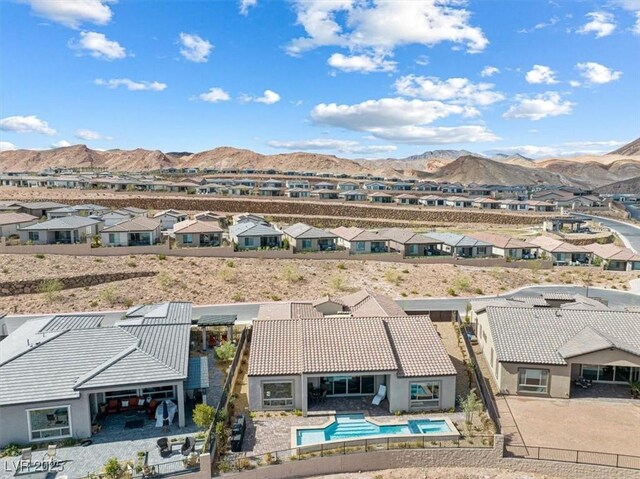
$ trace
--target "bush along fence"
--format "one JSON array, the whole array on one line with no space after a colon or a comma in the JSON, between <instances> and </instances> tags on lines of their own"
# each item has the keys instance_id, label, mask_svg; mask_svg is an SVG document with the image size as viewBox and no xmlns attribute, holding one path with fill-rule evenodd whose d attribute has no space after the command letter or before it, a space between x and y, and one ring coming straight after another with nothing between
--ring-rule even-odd
<instances>
[{"instance_id":1,"label":"bush along fence","mask_svg":"<svg viewBox=\"0 0 640 479\"><path fill-rule=\"evenodd\" d=\"M236 348L236 351L224 384L221 397L217 405L215 415L210 427L206 433L206 439L202 449L202 453L210 453L211 463L215 462L220 451L226 446L227 438L227 428L229 421L229 415L232 413L233 393L240 369L243 356L245 355L248 339L251 329L246 327L242 332Z\"/></svg>"}]
</instances>

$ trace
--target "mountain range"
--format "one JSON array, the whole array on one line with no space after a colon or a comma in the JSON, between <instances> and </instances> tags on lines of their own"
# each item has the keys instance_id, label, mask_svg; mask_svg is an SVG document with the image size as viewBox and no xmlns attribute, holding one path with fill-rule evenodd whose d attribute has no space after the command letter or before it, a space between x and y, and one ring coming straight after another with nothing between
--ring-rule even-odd
<instances>
[{"instance_id":1,"label":"mountain range","mask_svg":"<svg viewBox=\"0 0 640 479\"><path fill-rule=\"evenodd\" d=\"M374 160L352 160L330 155L302 152L266 155L249 150L229 147L221 147L197 153L137 149L131 150L94 150L83 144L47 150L16 150L0 152L0 171L22 171L39 172L47 167L102 168L114 171L149 171L169 167L193 167L273 169L322 172L367 173L388 177L413 177L443 181L486 184L537 184L544 183L598 187L640 177L640 138L608 154L534 160L518 154L496 154L491 158L465 150L434 150L400 159L394 158Z\"/></svg>"}]
</instances>

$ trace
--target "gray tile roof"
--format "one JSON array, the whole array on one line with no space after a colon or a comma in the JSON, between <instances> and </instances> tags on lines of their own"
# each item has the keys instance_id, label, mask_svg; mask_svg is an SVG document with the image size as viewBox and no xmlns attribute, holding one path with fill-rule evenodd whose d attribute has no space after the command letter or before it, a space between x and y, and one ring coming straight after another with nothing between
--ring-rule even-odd
<instances>
[{"instance_id":1,"label":"gray tile roof","mask_svg":"<svg viewBox=\"0 0 640 479\"><path fill-rule=\"evenodd\" d=\"M509 362L565 365L566 361L562 354L569 354L573 352L603 345L607 341L615 347L640 357L640 313L605 310L582 310L547 308L537 308L533 309L491 306L486 309L489 324L494 340L498 361ZM585 333L581 332L587 328L593 331Z\"/></svg>"},{"instance_id":2,"label":"gray tile roof","mask_svg":"<svg viewBox=\"0 0 640 479\"><path fill-rule=\"evenodd\" d=\"M48 324L39 331L44 332L63 331L75 329L86 329L99 327L104 318L104 315L59 315L52 318Z\"/></svg>"},{"instance_id":3,"label":"gray tile roof","mask_svg":"<svg viewBox=\"0 0 640 479\"><path fill-rule=\"evenodd\" d=\"M160 227L160 222L157 220L145 217L138 216L105 228L101 231L104 233L117 232L129 232L152 231Z\"/></svg>"},{"instance_id":4,"label":"gray tile roof","mask_svg":"<svg viewBox=\"0 0 640 479\"><path fill-rule=\"evenodd\" d=\"M267 225L254 223L250 221L243 221L243 222L230 226L229 230L230 234L238 237L247 236L281 236L282 232L275 229Z\"/></svg>"},{"instance_id":5,"label":"gray tile roof","mask_svg":"<svg viewBox=\"0 0 640 479\"><path fill-rule=\"evenodd\" d=\"M292 225L285 229L284 228L284 233L293 238L300 239L311 239L334 238L338 237L334 233L302 223L297 223Z\"/></svg>"},{"instance_id":6,"label":"gray tile roof","mask_svg":"<svg viewBox=\"0 0 640 479\"><path fill-rule=\"evenodd\" d=\"M101 221L87 217L77 216L68 216L50 220L20 228L20 230L25 231L38 230L36 231L47 230L72 230L86 227L101 223Z\"/></svg>"},{"instance_id":7,"label":"gray tile roof","mask_svg":"<svg viewBox=\"0 0 640 479\"><path fill-rule=\"evenodd\" d=\"M197 321L197 326L225 326L234 325L237 320L237 315L233 314L226 315L204 315L200 317Z\"/></svg>"},{"instance_id":8,"label":"gray tile roof","mask_svg":"<svg viewBox=\"0 0 640 479\"><path fill-rule=\"evenodd\" d=\"M450 246L466 247L481 246L491 246L491 243L484 241L478 240L474 238L467 236L454 233L450 233L430 232L429 235L430 237L440 241Z\"/></svg>"},{"instance_id":9,"label":"gray tile roof","mask_svg":"<svg viewBox=\"0 0 640 479\"><path fill-rule=\"evenodd\" d=\"M133 325L121 326L121 328L140 339L139 348L181 374L183 377L187 376L190 331L190 325L184 324L166 324L162 325Z\"/></svg>"},{"instance_id":10,"label":"gray tile roof","mask_svg":"<svg viewBox=\"0 0 640 479\"><path fill-rule=\"evenodd\" d=\"M508 248L515 249L524 249L537 248L537 246L531 243L519 239L501 235L498 235L486 232L478 232L470 235L471 237L491 244L502 249Z\"/></svg>"},{"instance_id":11,"label":"gray tile roof","mask_svg":"<svg viewBox=\"0 0 640 479\"><path fill-rule=\"evenodd\" d=\"M50 209L66 207L67 205L55 202L45 201L41 202L22 202L18 204L24 208L31 209Z\"/></svg>"}]
</instances>

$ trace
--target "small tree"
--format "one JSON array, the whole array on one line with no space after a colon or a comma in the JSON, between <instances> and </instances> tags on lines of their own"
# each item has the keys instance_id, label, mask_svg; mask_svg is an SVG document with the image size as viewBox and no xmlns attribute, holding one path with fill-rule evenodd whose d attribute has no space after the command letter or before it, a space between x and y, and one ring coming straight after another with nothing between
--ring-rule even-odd
<instances>
[{"instance_id":1,"label":"small tree","mask_svg":"<svg viewBox=\"0 0 640 479\"><path fill-rule=\"evenodd\" d=\"M205 403L201 403L196 405L194 409L192 417L194 424L203 430L208 428L212 423L214 419L215 415L215 408Z\"/></svg>"},{"instance_id":2,"label":"small tree","mask_svg":"<svg viewBox=\"0 0 640 479\"><path fill-rule=\"evenodd\" d=\"M465 414L465 422L469 430L473 421L475 413L482 410L482 402L476 393L475 389L471 389L469 393L465 398L461 398L460 403L462 409Z\"/></svg>"},{"instance_id":3,"label":"small tree","mask_svg":"<svg viewBox=\"0 0 640 479\"><path fill-rule=\"evenodd\" d=\"M216 348L216 355L219 360L229 362L227 361L232 361L235 355L236 348L231 342L227 342Z\"/></svg>"},{"instance_id":4,"label":"small tree","mask_svg":"<svg viewBox=\"0 0 640 479\"><path fill-rule=\"evenodd\" d=\"M108 459L104 465L104 471L107 478L112 479L120 479L124 473L124 469L116 457L112 457Z\"/></svg>"}]
</instances>

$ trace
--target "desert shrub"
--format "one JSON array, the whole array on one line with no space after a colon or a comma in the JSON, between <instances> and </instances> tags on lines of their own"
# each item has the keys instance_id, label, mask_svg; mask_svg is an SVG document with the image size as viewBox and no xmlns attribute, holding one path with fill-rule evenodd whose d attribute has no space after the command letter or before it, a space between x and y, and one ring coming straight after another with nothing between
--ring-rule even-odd
<instances>
[{"instance_id":1,"label":"desert shrub","mask_svg":"<svg viewBox=\"0 0 640 479\"><path fill-rule=\"evenodd\" d=\"M235 282L236 278L236 274L235 271L227 266L224 266L218 270L217 275L219 279L226 283L231 283Z\"/></svg>"},{"instance_id":2,"label":"desert shrub","mask_svg":"<svg viewBox=\"0 0 640 479\"><path fill-rule=\"evenodd\" d=\"M447 294L451 296L458 296L458 294L455 288L449 287L447 290Z\"/></svg>"},{"instance_id":3,"label":"desert shrub","mask_svg":"<svg viewBox=\"0 0 640 479\"><path fill-rule=\"evenodd\" d=\"M336 276L331 277L330 282L331 288L336 291L343 291L347 288L346 285L345 281L343 277L339 275L334 275Z\"/></svg>"},{"instance_id":4,"label":"desert shrub","mask_svg":"<svg viewBox=\"0 0 640 479\"><path fill-rule=\"evenodd\" d=\"M347 268L346 264L343 262L339 262L338 264L337 262L336 268L340 270L346 270Z\"/></svg>"},{"instance_id":5,"label":"desert shrub","mask_svg":"<svg viewBox=\"0 0 640 479\"><path fill-rule=\"evenodd\" d=\"M279 295L275 294L271 294L270 297L271 300L274 301L281 301L282 299Z\"/></svg>"},{"instance_id":6,"label":"desert shrub","mask_svg":"<svg viewBox=\"0 0 640 479\"><path fill-rule=\"evenodd\" d=\"M63 288L63 283L58 279L48 279L43 282L40 288L40 292L43 293L49 302L52 302L58 299L59 293Z\"/></svg>"},{"instance_id":7,"label":"desert shrub","mask_svg":"<svg viewBox=\"0 0 640 479\"><path fill-rule=\"evenodd\" d=\"M469 277L464 275L460 275L455 278L453 282L453 287L457 290L465 292L470 291L472 286L472 282L470 278Z\"/></svg>"},{"instance_id":8,"label":"desert shrub","mask_svg":"<svg viewBox=\"0 0 640 479\"><path fill-rule=\"evenodd\" d=\"M244 296L239 292L237 292L233 294L231 298L234 302L243 302L244 300Z\"/></svg>"},{"instance_id":9,"label":"desert shrub","mask_svg":"<svg viewBox=\"0 0 640 479\"><path fill-rule=\"evenodd\" d=\"M137 263L134 261L128 261L126 265L130 267L133 268L137 267Z\"/></svg>"},{"instance_id":10,"label":"desert shrub","mask_svg":"<svg viewBox=\"0 0 640 479\"><path fill-rule=\"evenodd\" d=\"M202 403L196 405L193 411L192 417L194 424L203 430L208 428L212 423L214 419L215 415L215 408L207 404Z\"/></svg>"},{"instance_id":11,"label":"desert shrub","mask_svg":"<svg viewBox=\"0 0 640 479\"><path fill-rule=\"evenodd\" d=\"M117 292L115 287L110 285L103 289L100 294L100 298L107 303L111 305L115 304L117 302L118 298Z\"/></svg>"},{"instance_id":12,"label":"desert shrub","mask_svg":"<svg viewBox=\"0 0 640 479\"><path fill-rule=\"evenodd\" d=\"M304 276L298 271L297 267L293 264L288 264L283 269L283 277L286 282L291 283L296 283L303 280Z\"/></svg>"},{"instance_id":13,"label":"desert shrub","mask_svg":"<svg viewBox=\"0 0 640 479\"><path fill-rule=\"evenodd\" d=\"M395 269L394 268L390 268L385 271L384 276L385 280L388 282L397 286L402 280L400 273Z\"/></svg>"},{"instance_id":14,"label":"desert shrub","mask_svg":"<svg viewBox=\"0 0 640 479\"><path fill-rule=\"evenodd\" d=\"M235 264L233 260L227 260L225 263L226 266L230 268L232 268L236 265Z\"/></svg>"},{"instance_id":15,"label":"desert shrub","mask_svg":"<svg viewBox=\"0 0 640 479\"><path fill-rule=\"evenodd\" d=\"M33 255L36 257L34 258L40 259L44 259L45 257L45 255L40 253Z\"/></svg>"},{"instance_id":16,"label":"desert shrub","mask_svg":"<svg viewBox=\"0 0 640 479\"><path fill-rule=\"evenodd\" d=\"M104 465L104 472L107 478L112 479L117 479L121 478L124 474L124 469L116 457L110 457Z\"/></svg>"},{"instance_id":17,"label":"desert shrub","mask_svg":"<svg viewBox=\"0 0 640 479\"><path fill-rule=\"evenodd\" d=\"M167 254L161 253L157 255L157 259L163 261L167 259L166 255Z\"/></svg>"},{"instance_id":18,"label":"desert shrub","mask_svg":"<svg viewBox=\"0 0 640 479\"><path fill-rule=\"evenodd\" d=\"M166 271L162 271L157 276L157 281L160 286L164 289L168 288L170 286L171 282L171 278L168 272Z\"/></svg>"}]
</instances>

